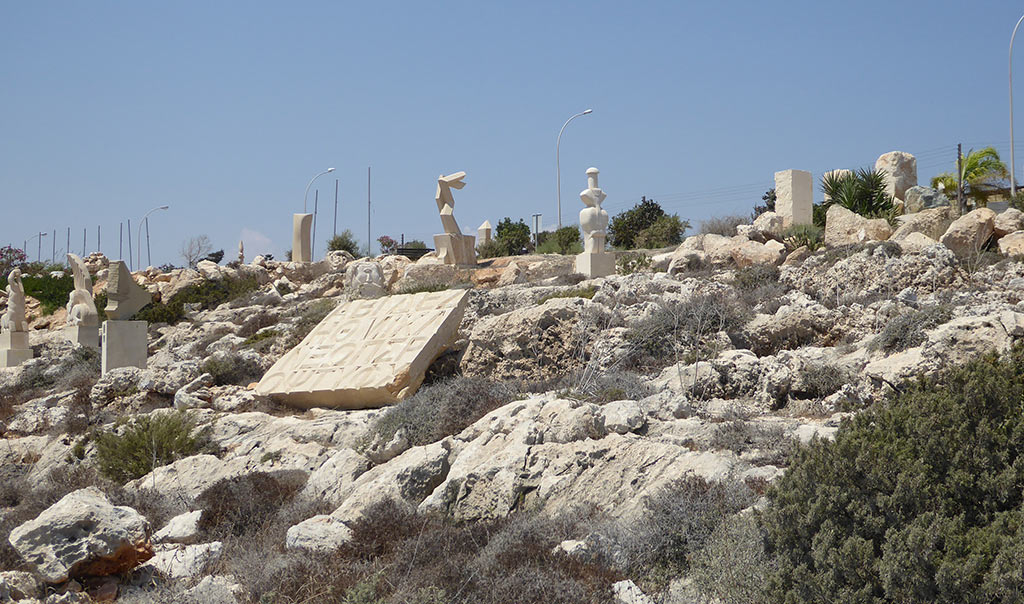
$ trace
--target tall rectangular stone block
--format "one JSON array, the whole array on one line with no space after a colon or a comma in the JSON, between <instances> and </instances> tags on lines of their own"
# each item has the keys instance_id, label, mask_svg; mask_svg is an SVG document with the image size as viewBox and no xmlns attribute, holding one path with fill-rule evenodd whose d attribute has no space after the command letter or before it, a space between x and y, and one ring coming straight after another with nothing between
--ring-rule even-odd
<instances>
[{"instance_id":1,"label":"tall rectangular stone block","mask_svg":"<svg viewBox=\"0 0 1024 604\"><path fill-rule=\"evenodd\" d=\"M598 252L592 253L584 252L576 256L574 262L574 272L582 274L589 278L605 277L615 274L615 257L613 253L607 252Z\"/></svg>"},{"instance_id":2,"label":"tall rectangular stone block","mask_svg":"<svg viewBox=\"0 0 1024 604\"><path fill-rule=\"evenodd\" d=\"M4 332L0 334L0 367L14 367L24 362L33 357L33 352L29 345L28 332Z\"/></svg>"},{"instance_id":3,"label":"tall rectangular stone block","mask_svg":"<svg viewBox=\"0 0 1024 604\"><path fill-rule=\"evenodd\" d=\"M775 173L776 205L775 211L783 220L783 227L787 228L794 225L813 224L813 182L811 173L803 170L785 170Z\"/></svg>"},{"instance_id":4,"label":"tall rectangular stone block","mask_svg":"<svg viewBox=\"0 0 1024 604\"><path fill-rule=\"evenodd\" d=\"M147 366L148 348L148 323L144 321L106 321L102 324L101 333L101 362L102 374L106 374L109 370L122 367L137 367L144 370Z\"/></svg>"},{"instance_id":5,"label":"tall rectangular stone block","mask_svg":"<svg viewBox=\"0 0 1024 604\"><path fill-rule=\"evenodd\" d=\"M66 326L63 331L67 340L76 345L84 346L98 350L100 348L99 331L99 326L92 326L78 325L76 326Z\"/></svg>"},{"instance_id":6,"label":"tall rectangular stone block","mask_svg":"<svg viewBox=\"0 0 1024 604\"><path fill-rule=\"evenodd\" d=\"M293 221L292 262L311 262L311 231L313 216L312 214L293 214Z\"/></svg>"}]
</instances>

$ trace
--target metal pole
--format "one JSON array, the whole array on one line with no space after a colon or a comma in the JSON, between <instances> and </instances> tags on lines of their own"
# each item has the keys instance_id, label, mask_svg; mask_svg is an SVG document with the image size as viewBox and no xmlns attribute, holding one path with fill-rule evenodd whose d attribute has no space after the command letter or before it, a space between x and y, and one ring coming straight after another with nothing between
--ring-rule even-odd
<instances>
[{"instance_id":1,"label":"metal pole","mask_svg":"<svg viewBox=\"0 0 1024 604\"><path fill-rule=\"evenodd\" d=\"M560 194L560 139L567 125L575 118L591 113L593 109L587 109L584 111L576 114L569 118L563 125L559 133L556 143L556 170L557 192L557 220L558 228L562 228Z\"/></svg>"},{"instance_id":2,"label":"metal pole","mask_svg":"<svg viewBox=\"0 0 1024 604\"><path fill-rule=\"evenodd\" d=\"M303 213L306 213L308 193L308 190L312 184L318 177L331 172L334 171L334 168L328 168L328 169L318 174L311 179L307 185L304 196L304 208Z\"/></svg>"},{"instance_id":3,"label":"metal pole","mask_svg":"<svg viewBox=\"0 0 1024 604\"><path fill-rule=\"evenodd\" d=\"M535 250L539 243L539 230L540 226L539 224L539 220L542 214L532 214L533 221L534 233L534 240Z\"/></svg>"},{"instance_id":4,"label":"metal pole","mask_svg":"<svg viewBox=\"0 0 1024 604\"><path fill-rule=\"evenodd\" d=\"M336 222L337 224L338 191L339 181L340 180L336 179L336 184L334 204L334 213L333 236L337 236Z\"/></svg>"},{"instance_id":5,"label":"metal pole","mask_svg":"<svg viewBox=\"0 0 1024 604\"><path fill-rule=\"evenodd\" d=\"M318 188L315 193L313 220L311 240L311 255L310 259L312 262L315 257L315 244L316 224L318 209Z\"/></svg>"},{"instance_id":6,"label":"metal pole","mask_svg":"<svg viewBox=\"0 0 1024 604\"><path fill-rule=\"evenodd\" d=\"M960 215L966 214L966 202L963 195L963 188L962 149L962 144L958 143L957 150L958 157L957 160L958 180L957 193L958 204Z\"/></svg>"},{"instance_id":7,"label":"metal pole","mask_svg":"<svg viewBox=\"0 0 1024 604\"><path fill-rule=\"evenodd\" d=\"M96 250L97 252L101 252L101 228L99 224L97 227L97 245Z\"/></svg>"},{"instance_id":8,"label":"metal pole","mask_svg":"<svg viewBox=\"0 0 1024 604\"><path fill-rule=\"evenodd\" d=\"M132 246L130 234L131 227L130 218L127 221L127 228L129 232L128 245L129 249L129 253L128 257L130 270L134 270L132 263L133 256L132 251Z\"/></svg>"},{"instance_id":9,"label":"metal pole","mask_svg":"<svg viewBox=\"0 0 1024 604\"><path fill-rule=\"evenodd\" d=\"M83 227L83 241L82 256L84 257L86 256L87 236L87 229Z\"/></svg>"},{"instance_id":10,"label":"metal pole","mask_svg":"<svg viewBox=\"0 0 1024 604\"><path fill-rule=\"evenodd\" d=\"M118 259L124 259L123 252L123 230L124 224L122 221L119 225L119 248Z\"/></svg>"},{"instance_id":11,"label":"metal pole","mask_svg":"<svg viewBox=\"0 0 1024 604\"><path fill-rule=\"evenodd\" d=\"M53 232L52 245L51 264L55 264L55 256L56 258L55 251L56 231L55 228Z\"/></svg>"},{"instance_id":12,"label":"metal pole","mask_svg":"<svg viewBox=\"0 0 1024 604\"><path fill-rule=\"evenodd\" d=\"M41 244L42 236L45 236L45 233L41 232L39 233L38 233L37 256L37 262L41 262Z\"/></svg>"},{"instance_id":13,"label":"metal pole","mask_svg":"<svg viewBox=\"0 0 1024 604\"><path fill-rule=\"evenodd\" d=\"M67 237L66 250L66 254L71 252L70 251L70 227L67 227Z\"/></svg>"},{"instance_id":14,"label":"metal pole","mask_svg":"<svg viewBox=\"0 0 1024 604\"><path fill-rule=\"evenodd\" d=\"M145 219L145 229L147 237L147 265L151 266L152 265L150 245L150 234L148 226L148 215ZM141 263L140 268L141 270Z\"/></svg>"},{"instance_id":15,"label":"metal pole","mask_svg":"<svg viewBox=\"0 0 1024 604\"><path fill-rule=\"evenodd\" d=\"M1024 15L1018 21L1011 36L1009 51L1009 98L1010 120L1010 151L1011 167L1010 171L1011 181L1011 196L1015 195L1016 189L1015 170L1014 137L1013 114L1013 95L1012 72L1012 63L1014 39L1018 29L1024 20Z\"/></svg>"},{"instance_id":16,"label":"metal pole","mask_svg":"<svg viewBox=\"0 0 1024 604\"><path fill-rule=\"evenodd\" d=\"M367 192L368 214L367 218L368 220L368 238L367 257L372 257L371 220L371 166L368 166Z\"/></svg>"}]
</instances>

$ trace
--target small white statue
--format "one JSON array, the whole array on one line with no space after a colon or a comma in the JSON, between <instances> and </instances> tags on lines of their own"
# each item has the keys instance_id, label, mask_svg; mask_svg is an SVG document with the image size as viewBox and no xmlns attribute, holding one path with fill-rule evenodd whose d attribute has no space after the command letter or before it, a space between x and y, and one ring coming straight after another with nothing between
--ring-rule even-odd
<instances>
[{"instance_id":1,"label":"small white statue","mask_svg":"<svg viewBox=\"0 0 1024 604\"><path fill-rule=\"evenodd\" d=\"M244 250L244 242L240 239L238 250L238 260L239 264L244 264L244 257L245 259Z\"/></svg>"},{"instance_id":2,"label":"small white statue","mask_svg":"<svg viewBox=\"0 0 1024 604\"><path fill-rule=\"evenodd\" d=\"M92 280L85 263L78 255L68 253L67 256L73 273L75 290L71 292L67 306L67 326L99 327L98 313L94 301L92 289Z\"/></svg>"},{"instance_id":3,"label":"small white statue","mask_svg":"<svg viewBox=\"0 0 1024 604\"><path fill-rule=\"evenodd\" d=\"M25 313L25 294L20 270L16 268L10 272L6 290L8 297L6 313L0 319L0 332L28 332L28 326Z\"/></svg>"},{"instance_id":4,"label":"small white statue","mask_svg":"<svg viewBox=\"0 0 1024 604\"><path fill-rule=\"evenodd\" d=\"M593 166L586 171L588 179L588 188L580 192L580 198L586 206L579 214L580 222L584 237L584 253L591 253L604 252L607 234L606 230L609 223L609 214L600 207L607 195L598 187L598 178L599 170Z\"/></svg>"}]
</instances>

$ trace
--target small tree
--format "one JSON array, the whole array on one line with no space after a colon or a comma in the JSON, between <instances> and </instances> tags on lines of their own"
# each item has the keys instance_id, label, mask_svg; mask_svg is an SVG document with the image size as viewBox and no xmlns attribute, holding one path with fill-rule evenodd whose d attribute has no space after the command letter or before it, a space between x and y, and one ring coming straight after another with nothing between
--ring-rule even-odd
<instances>
[{"instance_id":1,"label":"small tree","mask_svg":"<svg viewBox=\"0 0 1024 604\"><path fill-rule=\"evenodd\" d=\"M636 235L635 241L636 247L648 249L661 248L681 243L683 233L690 228L689 222L681 220L677 214L661 216L652 225L641 231Z\"/></svg>"},{"instance_id":2,"label":"small tree","mask_svg":"<svg viewBox=\"0 0 1024 604\"><path fill-rule=\"evenodd\" d=\"M962 161L962 179L965 195L974 200L976 205L981 206L985 204L988 197L1001 191L1005 180L1009 175L1007 167L993 146L977 150L970 149ZM957 173L955 171L940 174L932 178L931 186L936 189L941 183L948 194L955 196L958 184Z\"/></svg>"},{"instance_id":3,"label":"small tree","mask_svg":"<svg viewBox=\"0 0 1024 604\"><path fill-rule=\"evenodd\" d=\"M419 240L410 240L405 243L404 247L411 249L427 249L426 245L423 241Z\"/></svg>"},{"instance_id":4,"label":"small tree","mask_svg":"<svg viewBox=\"0 0 1024 604\"><path fill-rule=\"evenodd\" d=\"M655 200L647 200L645 196L632 209L624 211L612 218L608 230L610 244L618 248L631 249L636 247L636 237L642 231L654 225L656 221L666 215L664 211Z\"/></svg>"},{"instance_id":5,"label":"small tree","mask_svg":"<svg viewBox=\"0 0 1024 604\"><path fill-rule=\"evenodd\" d=\"M753 217L755 218L764 213L769 211L774 212L775 210L776 198L776 191L774 187L765 192L762 197L763 205L754 205Z\"/></svg>"},{"instance_id":6,"label":"small tree","mask_svg":"<svg viewBox=\"0 0 1024 604\"><path fill-rule=\"evenodd\" d=\"M541 253L570 254L577 254L582 252L582 248L580 231L577 225L562 227L553 232L546 232L537 234L539 242L536 252Z\"/></svg>"},{"instance_id":7,"label":"small tree","mask_svg":"<svg viewBox=\"0 0 1024 604\"><path fill-rule=\"evenodd\" d=\"M334 236L328 240L327 247L328 251L346 251L354 257L361 257L360 249L354 234L348 228L341 233Z\"/></svg>"},{"instance_id":8,"label":"small tree","mask_svg":"<svg viewBox=\"0 0 1024 604\"><path fill-rule=\"evenodd\" d=\"M12 269L22 265L27 261L27 256L23 250L13 247L8 245L0 249L0 276L5 278Z\"/></svg>"},{"instance_id":9,"label":"small tree","mask_svg":"<svg viewBox=\"0 0 1024 604\"><path fill-rule=\"evenodd\" d=\"M386 235L384 235L378 238L378 242L382 253L387 254L393 254L396 252L398 245L396 241L392 238Z\"/></svg>"},{"instance_id":10,"label":"small tree","mask_svg":"<svg viewBox=\"0 0 1024 604\"><path fill-rule=\"evenodd\" d=\"M222 248L221 250L215 251L208 254L201 260L209 261L218 264L222 261L225 252Z\"/></svg>"},{"instance_id":11,"label":"small tree","mask_svg":"<svg viewBox=\"0 0 1024 604\"><path fill-rule=\"evenodd\" d=\"M509 217L505 217L497 226L495 232L495 239L501 241L510 255L520 255L526 253L529 247L531 231L528 225L521 219L514 224Z\"/></svg>"},{"instance_id":12,"label":"small tree","mask_svg":"<svg viewBox=\"0 0 1024 604\"><path fill-rule=\"evenodd\" d=\"M213 250L209 239L205 234L190 238L183 243L180 252L180 254L184 261L187 268L195 268L196 264Z\"/></svg>"}]
</instances>

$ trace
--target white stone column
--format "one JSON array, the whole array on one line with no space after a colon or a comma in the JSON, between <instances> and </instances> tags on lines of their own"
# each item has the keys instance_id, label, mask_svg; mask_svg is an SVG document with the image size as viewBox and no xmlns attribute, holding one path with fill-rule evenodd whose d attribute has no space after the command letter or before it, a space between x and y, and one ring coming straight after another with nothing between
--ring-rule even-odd
<instances>
[{"instance_id":1,"label":"white stone column","mask_svg":"<svg viewBox=\"0 0 1024 604\"><path fill-rule=\"evenodd\" d=\"M137 367L144 370L147 366L148 348L148 323L144 321L108 321L102 323L101 334L101 367L103 376L112 369L123 367Z\"/></svg>"},{"instance_id":2,"label":"white stone column","mask_svg":"<svg viewBox=\"0 0 1024 604\"><path fill-rule=\"evenodd\" d=\"M311 262L311 231L313 214L293 214L293 221L292 262Z\"/></svg>"},{"instance_id":3,"label":"white stone column","mask_svg":"<svg viewBox=\"0 0 1024 604\"><path fill-rule=\"evenodd\" d=\"M794 225L813 224L813 182L811 173L803 170L786 170L775 173L776 204L775 209L776 213L782 217L784 229Z\"/></svg>"}]
</instances>

